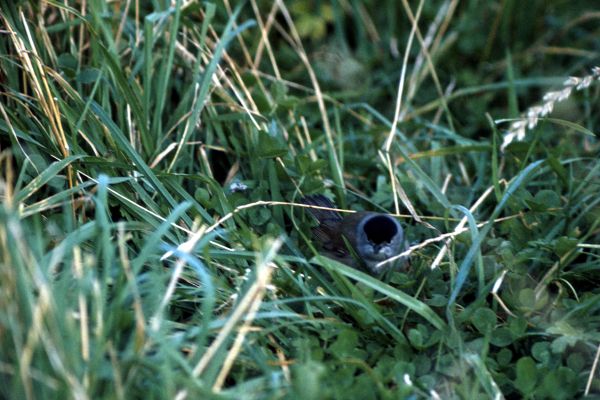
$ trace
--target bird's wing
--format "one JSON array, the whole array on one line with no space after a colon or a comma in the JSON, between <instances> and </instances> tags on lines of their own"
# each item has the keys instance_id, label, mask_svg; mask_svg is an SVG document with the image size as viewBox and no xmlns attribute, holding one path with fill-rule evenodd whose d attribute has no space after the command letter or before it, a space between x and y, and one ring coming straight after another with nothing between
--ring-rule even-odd
<instances>
[{"instance_id":1,"label":"bird's wing","mask_svg":"<svg viewBox=\"0 0 600 400\"><path fill-rule=\"evenodd\" d=\"M309 211L314 218L318 221L320 225L332 229L338 229L343 217L336 211L313 208L309 208ZM323 195L310 195L301 199L301 203L313 206L331 208L337 208L328 198Z\"/></svg>"},{"instance_id":2,"label":"bird's wing","mask_svg":"<svg viewBox=\"0 0 600 400\"><path fill-rule=\"evenodd\" d=\"M325 249L329 249L331 247L335 247L335 242L339 241L340 233L340 225L342 221L342 217L337 211L314 208L308 208L310 214L318 221L319 225L313 228L312 231L315 238ZM310 195L301 199L301 203L313 206L331 208L336 208L335 204L331 202L328 198L323 195Z\"/></svg>"}]
</instances>

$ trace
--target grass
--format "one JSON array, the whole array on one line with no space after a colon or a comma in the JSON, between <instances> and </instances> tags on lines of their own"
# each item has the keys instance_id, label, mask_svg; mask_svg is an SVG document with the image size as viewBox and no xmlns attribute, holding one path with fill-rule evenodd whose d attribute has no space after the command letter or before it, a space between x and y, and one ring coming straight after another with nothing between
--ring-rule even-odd
<instances>
[{"instance_id":1,"label":"grass","mask_svg":"<svg viewBox=\"0 0 600 400\"><path fill-rule=\"evenodd\" d=\"M600 146L598 142L599 60L597 17L591 4L537 1L492 3L485 10L475 2L440 1L415 3L388 1L203 2L181 1L0 2L0 380L0 398L318 399L351 398L568 398L600 396ZM299 199L313 193L327 193L343 211L370 209L398 215L411 243L411 268L379 279L321 256Z\"/></svg>"}]
</instances>

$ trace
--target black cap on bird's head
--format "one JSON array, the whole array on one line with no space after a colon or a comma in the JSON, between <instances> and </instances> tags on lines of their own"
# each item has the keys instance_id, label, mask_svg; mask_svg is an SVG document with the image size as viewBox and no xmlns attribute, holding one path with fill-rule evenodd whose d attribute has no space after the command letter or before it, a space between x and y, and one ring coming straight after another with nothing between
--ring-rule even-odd
<instances>
[{"instance_id":1,"label":"black cap on bird's head","mask_svg":"<svg viewBox=\"0 0 600 400\"><path fill-rule=\"evenodd\" d=\"M356 239L354 245L358 254L372 273L377 274L393 267L396 264L391 262L385 263L381 263L401 253L405 250L406 246L403 230L399 222L394 218L386 214L372 213L361 214L361 217L356 225Z\"/></svg>"}]
</instances>

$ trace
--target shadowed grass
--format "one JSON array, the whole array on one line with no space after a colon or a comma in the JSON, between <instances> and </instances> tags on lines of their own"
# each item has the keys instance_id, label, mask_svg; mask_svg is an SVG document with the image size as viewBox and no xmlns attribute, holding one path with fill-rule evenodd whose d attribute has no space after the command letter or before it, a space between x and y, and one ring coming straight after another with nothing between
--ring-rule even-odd
<instances>
[{"instance_id":1,"label":"shadowed grass","mask_svg":"<svg viewBox=\"0 0 600 400\"><path fill-rule=\"evenodd\" d=\"M375 1L291 2L251 0L245 3L103 1L0 2L0 339L0 398L200 398L204 399L339 398L570 398L599 394L600 320L600 173L598 133L597 34L590 22L598 18L584 5L504 2L489 9L451 1L420 2ZM316 192L328 195L341 209L389 211L400 219L410 242L411 268L376 278L323 257L299 199ZM553 114L536 113L528 130L519 115L551 101ZM503 144L504 129L524 129L525 137ZM557 92L572 88L559 102Z\"/></svg>"}]
</instances>

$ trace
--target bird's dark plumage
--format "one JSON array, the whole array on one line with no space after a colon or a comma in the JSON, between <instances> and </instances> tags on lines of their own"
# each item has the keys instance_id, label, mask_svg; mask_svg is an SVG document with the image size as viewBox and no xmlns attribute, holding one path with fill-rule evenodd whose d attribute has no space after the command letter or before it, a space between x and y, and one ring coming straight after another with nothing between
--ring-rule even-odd
<instances>
[{"instance_id":1,"label":"bird's dark plumage","mask_svg":"<svg viewBox=\"0 0 600 400\"><path fill-rule=\"evenodd\" d=\"M311 214L320 224L312 229L313 237L326 255L355 268L366 267L369 272L376 275L392 268L402 266L405 262L404 258L391 262L383 262L403 252L407 248L402 228L398 221L390 215L363 211L343 216L335 210L327 210L316 208L308 208ZM301 199L302 203L316 207L337 208L327 197L321 195L312 195Z\"/></svg>"}]
</instances>

